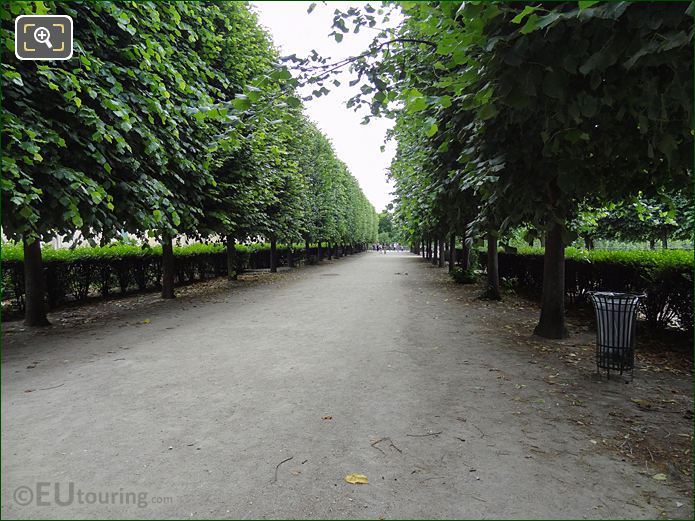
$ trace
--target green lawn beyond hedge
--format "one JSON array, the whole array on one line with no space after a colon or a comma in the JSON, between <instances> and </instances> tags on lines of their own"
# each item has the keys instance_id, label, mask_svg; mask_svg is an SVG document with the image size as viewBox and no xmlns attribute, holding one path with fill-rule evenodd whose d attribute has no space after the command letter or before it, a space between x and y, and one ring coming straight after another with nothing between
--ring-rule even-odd
<instances>
[{"instance_id":1,"label":"green lawn beyond hedge","mask_svg":"<svg viewBox=\"0 0 695 521\"><path fill-rule=\"evenodd\" d=\"M693 250L627 250L623 251L609 250L585 250L573 248L566 248L565 252L566 258L578 261L599 262L606 262L634 267L640 267L649 270L675 268L692 268L695 259ZM524 255L534 255L543 256L544 252L542 248L526 248L518 248L517 254Z\"/></svg>"},{"instance_id":2,"label":"green lawn beyond hedge","mask_svg":"<svg viewBox=\"0 0 695 521\"><path fill-rule=\"evenodd\" d=\"M56 249L43 246L42 255L44 262L59 261L70 262L93 259L119 259L129 257L138 257L148 255L161 255L161 246L144 247L133 245L114 244L100 247L80 247L73 249ZM226 250L223 244L193 244L191 245L174 247L174 255L183 256L220 253ZM6 243L1 247L0 257L1 261L23 261L23 246L18 244ZM237 252L248 253L269 249L269 243L254 243L249 245L241 244L236 245ZM285 245L278 244L278 248L285 248Z\"/></svg>"}]
</instances>

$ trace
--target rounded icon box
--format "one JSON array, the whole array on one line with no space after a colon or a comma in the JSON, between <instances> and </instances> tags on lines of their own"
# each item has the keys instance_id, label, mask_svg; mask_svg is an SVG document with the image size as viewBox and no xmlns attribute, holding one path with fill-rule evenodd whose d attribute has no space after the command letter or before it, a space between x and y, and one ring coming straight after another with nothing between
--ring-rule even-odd
<instances>
[{"instance_id":1,"label":"rounded icon box","mask_svg":"<svg viewBox=\"0 0 695 521\"><path fill-rule=\"evenodd\" d=\"M20 60L67 60L73 57L73 21L70 15L20 15L15 20L15 56Z\"/></svg>"}]
</instances>

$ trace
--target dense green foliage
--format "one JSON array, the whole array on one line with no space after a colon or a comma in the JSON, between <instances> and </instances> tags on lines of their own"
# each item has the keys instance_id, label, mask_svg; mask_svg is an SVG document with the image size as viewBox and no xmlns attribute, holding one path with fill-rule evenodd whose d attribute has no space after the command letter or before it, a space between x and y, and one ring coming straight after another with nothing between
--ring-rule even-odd
<instances>
[{"instance_id":1,"label":"dense green foliage","mask_svg":"<svg viewBox=\"0 0 695 521\"><path fill-rule=\"evenodd\" d=\"M470 268L464 269L465 268L456 267L450 271L450 275L454 281L460 284L472 284L476 282L478 277L474 270Z\"/></svg>"},{"instance_id":2,"label":"dense green foliage","mask_svg":"<svg viewBox=\"0 0 695 521\"><path fill-rule=\"evenodd\" d=\"M3 231L13 240L35 235L45 238L80 231L84 237L108 238L122 231L138 234L167 232L204 236L216 233L234 233L240 239L261 234L297 238L310 232L304 212L308 194L324 205L326 226L313 226L311 237L354 243L369 240L373 234L372 211L354 179L339 161L323 136L302 116L300 100L293 94L295 82L281 65L268 35L259 27L255 16L243 2L201 3L94 3L20 2L2 11L4 50L2 70L5 117L3 128ZM13 57L13 16L37 12L65 13L80 21L75 30L75 59L64 62L19 62ZM305 137L324 141L319 158ZM309 187L311 176L318 177L323 182Z\"/></svg>"},{"instance_id":3,"label":"dense green foliage","mask_svg":"<svg viewBox=\"0 0 695 521\"><path fill-rule=\"evenodd\" d=\"M394 227L392 212L388 209L381 212L378 216L379 221L378 224L378 242L382 244L390 244L396 241L396 235Z\"/></svg>"},{"instance_id":4,"label":"dense green foliage","mask_svg":"<svg viewBox=\"0 0 695 521\"><path fill-rule=\"evenodd\" d=\"M365 53L333 63L314 56L297 64L307 80L325 88L332 72L350 66L359 92L347 103L351 106L368 108L371 117L386 116L397 120L392 135L399 144L390 172L396 184L395 219L401 233L416 247L453 236L477 243L484 235L491 241L503 239L521 226L528 230L527 239L540 238L545 241L546 267L541 318L537 333L552 337L565 337L563 302L564 247L582 233L589 247L601 230L625 238L627 227L600 226L613 217L624 223L626 209L636 210L636 220L653 224L659 237L681 232L688 224L676 221L680 201L692 202L692 52L693 32L692 3L588 2L401 2L336 11L333 27L336 40L341 41L350 28L382 27ZM495 247L491 247L488 275L494 279ZM692 223L691 207L677 217ZM391 28L387 22L400 13L403 21ZM642 237L654 238L651 230Z\"/></svg>"},{"instance_id":5,"label":"dense green foliage","mask_svg":"<svg viewBox=\"0 0 695 521\"><path fill-rule=\"evenodd\" d=\"M215 240L327 241L349 245L376 240L377 215L346 166L337 158L330 143L302 113L302 103L295 92L297 84L246 2L4 2L0 14L3 41L2 72L3 113L2 140L2 222L4 236L29 245L61 235L106 243L126 232L137 236L158 238L166 247L176 235ZM65 61L18 61L14 55L14 18L20 14L70 14L75 22L73 59ZM33 277L39 264L32 263Z\"/></svg>"}]
</instances>

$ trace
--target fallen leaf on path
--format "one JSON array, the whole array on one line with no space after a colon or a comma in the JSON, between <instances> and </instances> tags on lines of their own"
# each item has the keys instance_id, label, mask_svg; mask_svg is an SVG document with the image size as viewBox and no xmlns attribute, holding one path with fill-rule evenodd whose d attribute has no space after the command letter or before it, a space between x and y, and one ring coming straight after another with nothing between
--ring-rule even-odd
<instances>
[{"instance_id":1,"label":"fallen leaf on path","mask_svg":"<svg viewBox=\"0 0 695 521\"><path fill-rule=\"evenodd\" d=\"M331 416L325 416L321 419L326 420L332 420L333 417Z\"/></svg>"},{"instance_id":2,"label":"fallen leaf on path","mask_svg":"<svg viewBox=\"0 0 695 521\"><path fill-rule=\"evenodd\" d=\"M346 482L353 484L367 484L369 483L368 479L365 475L357 473L353 473L349 474L344 478Z\"/></svg>"},{"instance_id":3,"label":"fallen leaf on path","mask_svg":"<svg viewBox=\"0 0 695 521\"><path fill-rule=\"evenodd\" d=\"M666 475L662 473L659 473L652 476L652 479L659 481L665 481L667 480L667 476Z\"/></svg>"}]
</instances>

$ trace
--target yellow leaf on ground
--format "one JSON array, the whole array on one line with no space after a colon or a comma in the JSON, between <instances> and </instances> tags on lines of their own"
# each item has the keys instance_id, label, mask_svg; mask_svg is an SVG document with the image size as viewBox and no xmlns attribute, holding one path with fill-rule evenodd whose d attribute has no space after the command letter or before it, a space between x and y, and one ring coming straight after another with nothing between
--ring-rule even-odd
<instances>
[{"instance_id":1,"label":"yellow leaf on ground","mask_svg":"<svg viewBox=\"0 0 695 521\"><path fill-rule=\"evenodd\" d=\"M352 484L368 484L368 479L365 475L357 473L352 473L345 476L345 481Z\"/></svg>"},{"instance_id":2,"label":"yellow leaf on ground","mask_svg":"<svg viewBox=\"0 0 695 521\"><path fill-rule=\"evenodd\" d=\"M652 476L652 479L660 481L665 481L667 480L667 476L666 475L662 473L659 473Z\"/></svg>"},{"instance_id":3,"label":"yellow leaf on ground","mask_svg":"<svg viewBox=\"0 0 695 521\"><path fill-rule=\"evenodd\" d=\"M639 406L643 408L651 408L651 404L648 400L631 398L631 401Z\"/></svg>"}]
</instances>

